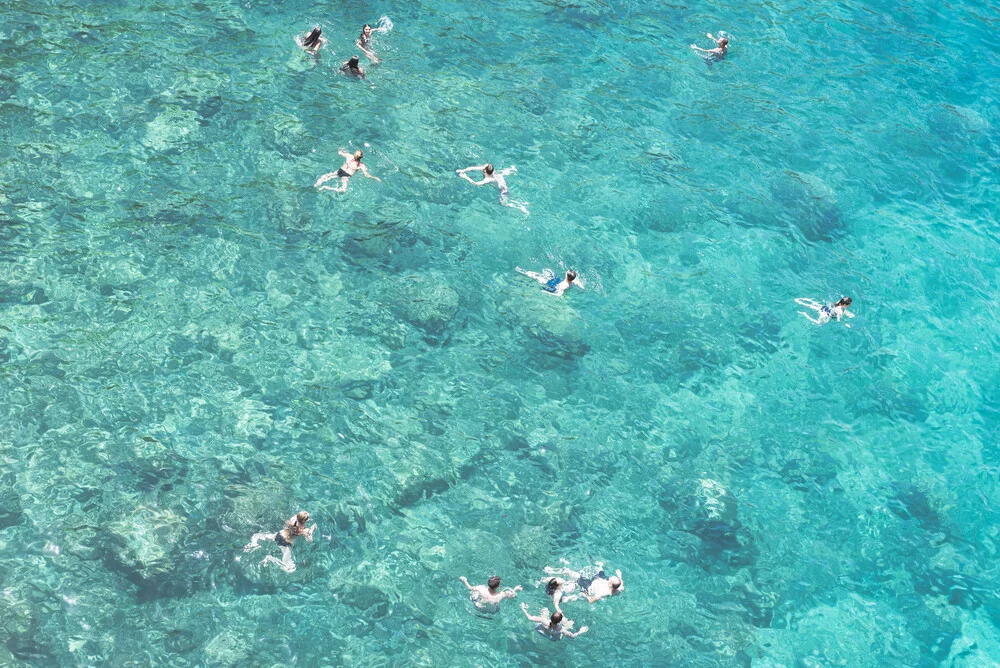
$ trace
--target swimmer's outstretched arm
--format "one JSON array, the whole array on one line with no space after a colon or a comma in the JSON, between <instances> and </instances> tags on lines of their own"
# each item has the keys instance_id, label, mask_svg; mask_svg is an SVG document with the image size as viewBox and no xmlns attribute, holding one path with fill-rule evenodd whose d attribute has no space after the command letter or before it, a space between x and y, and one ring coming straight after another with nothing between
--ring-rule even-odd
<instances>
[{"instance_id":1,"label":"swimmer's outstretched arm","mask_svg":"<svg viewBox=\"0 0 1000 668\"><path fill-rule=\"evenodd\" d=\"M368 178L381 182L381 179L377 177L370 174L367 168L363 163L359 167L363 174Z\"/></svg>"},{"instance_id":2,"label":"swimmer's outstretched arm","mask_svg":"<svg viewBox=\"0 0 1000 668\"><path fill-rule=\"evenodd\" d=\"M589 627L583 626L580 630L575 633L562 628L562 634L567 636L571 638L575 638L585 633L589 630Z\"/></svg>"},{"instance_id":3,"label":"swimmer's outstretched arm","mask_svg":"<svg viewBox=\"0 0 1000 668\"><path fill-rule=\"evenodd\" d=\"M465 576L460 576L460 580L465 584L469 591L475 591L475 588L471 585L468 582Z\"/></svg>"},{"instance_id":4,"label":"swimmer's outstretched arm","mask_svg":"<svg viewBox=\"0 0 1000 668\"><path fill-rule=\"evenodd\" d=\"M379 63L380 61L372 51L363 46L360 37L356 42L356 46L366 55L373 64Z\"/></svg>"},{"instance_id":5,"label":"swimmer's outstretched arm","mask_svg":"<svg viewBox=\"0 0 1000 668\"><path fill-rule=\"evenodd\" d=\"M352 159L353 155L349 153L342 149L340 149L339 151L338 149L338 154L346 159Z\"/></svg>"},{"instance_id":6,"label":"swimmer's outstretched arm","mask_svg":"<svg viewBox=\"0 0 1000 668\"><path fill-rule=\"evenodd\" d=\"M540 616L533 616L528 613L528 607L527 603L521 603L521 608L524 613L529 620L536 623L547 623L549 621Z\"/></svg>"},{"instance_id":7,"label":"swimmer's outstretched arm","mask_svg":"<svg viewBox=\"0 0 1000 668\"><path fill-rule=\"evenodd\" d=\"M302 536L309 542L313 542L313 534L316 528L315 522L311 527L303 529Z\"/></svg>"},{"instance_id":8,"label":"swimmer's outstretched arm","mask_svg":"<svg viewBox=\"0 0 1000 668\"><path fill-rule=\"evenodd\" d=\"M508 589L502 592L502 597L511 599L516 598L518 592L522 590L522 587L519 585L512 589Z\"/></svg>"},{"instance_id":9,"label":"swimmer's outstretched arm","mask_svg":"<svg viewBox=\"0 0 1000 668\"><path fill-rule=\"evenodd\" d=\"M481 165L477 166L472 166L462 169L456 170L456 173L461 174L471 171L481 171L485 169L486 165Z\"/></svg>"}]
</instances>

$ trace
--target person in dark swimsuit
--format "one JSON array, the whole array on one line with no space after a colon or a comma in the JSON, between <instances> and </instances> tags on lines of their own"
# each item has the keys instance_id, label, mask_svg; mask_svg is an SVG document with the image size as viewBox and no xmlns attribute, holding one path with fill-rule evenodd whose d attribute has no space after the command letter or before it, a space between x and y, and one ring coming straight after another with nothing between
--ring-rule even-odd
<instances>
[{"instance_id":1,"label":"person in dark swimsuit","mask_svg":"<svg viewBox=\"0 0 1000 668\"><path fill-rule=\"evenodd\" d=\"M322 46L326 42L325 38L322 38L322 31L320 26L316 26L301 41L300 46L307 51L314 54L317 54Z\"/></svg>"},{"instance_id":2,"label":"person in dark swimsuit","mask_svg":"<svg viewBox=\"0 0 1000 668\"><path fill-rule=\"evenodd\" d=\"M567 271L564 280L556 275L549 269L547 269L540 273L528 271L516 266L515 270L522 274L534 279L541 283L544 291L560 296L572 285L576 285L582 289L582 285L578 282L574 282L577 278L576 272L572 270Z\"/></svg>"},{"instance_id":3,"label":"person in dark swimsuit","mask_svg":"<svg viewBox=\"0 0 1000 668\"><path fill-rule=\"evenodd\" d=\"M345 158L345 162L337 171L326 174L320 177L313 186L322 190L330 190L336 192L342 193L346 192L350 178L359 170L368 178L381 182L381 179L372 175L368 172L367 167L361 162L364 155L363 151L359 150L355 151L353 155L348 153L341 149L338 153ZM335 178L341 178L341 187L337 188L322 185L326 182Z\"/></svg>"},{"instance_id":4,"label":"person in dark swimsuit","mask_svg":"<svg viewBox=\"0 0 1000 668\"><path fill-rule=\"evenodd\" d=\"M372 64L378 64L380 61L371 48L371 44L372 28L369 24L365 24L359 37L356 42L356 46L364 52Z\"/></svg>"},{"instance_id":5,"label":"person in dark swimsuit","mask_svg":"<svg viewBox=\"0 0 1000 668\"><path fill-rule=\"evenodd\" d=\"M340 68L340 71L346 74L364 79L366 79L366 75L365 70L360 67L359 62L359 57L354 54L348 61L344 62Z\"/></svg>"},{"instance_id":6,"label":"person in dark swimsuit","mask_svg":"<svg viewBox=\"0 0 1000 668\"><path fill-rule=\"evenodd\" d=\"M254 534L250 543L245 546L244 552L254 551L260 547L259 543L263 540L273 540L282 552L281 560L269 554L262 560L261 565L265 566L270 563L274 563L288 573L294 572L296 568L291 553L292 545L297 538L303 537L310 543L313 539L313 533L316 527L315 523L310 527L306 527L309 517L308 511L300 511L286 522L285 527L276 533L267 532Z\"/></svg>"},{"instance_id":7,"label":"person in dark swimsuit","mask_svg":"<svg viewBox=\"0 0 1000 668\"><path fill-rule=\"evenodd\" d=\"M728 37L720 30L718 37L714 37L711 33L707 33L707 37L716 43L716 48L710 49L704 49L699 47L694 44L690 45L692 49L700 54L703 59L710 67L714 62L718 62L724 59L728 52Z\"/></svg>"},{"instance_id":8,"label":"person in dark swimsuit","mask_svg":"<svg viewBox=\"0 0 1000 668\"><path fill-rule=\"evenodd\" d=\"M834 319L840 322L843 316L853 318L854 314L846 310L852 303L851 297L843 297L834 304L822 304L810 298L796 298L796 303L809 308L817 312L818 317L814 318L805 312L800 311L800 313L812 322L818 325L822 325ZM850 325L845 323L845 326L850 327Z\"/></svg>"}]
</instances>

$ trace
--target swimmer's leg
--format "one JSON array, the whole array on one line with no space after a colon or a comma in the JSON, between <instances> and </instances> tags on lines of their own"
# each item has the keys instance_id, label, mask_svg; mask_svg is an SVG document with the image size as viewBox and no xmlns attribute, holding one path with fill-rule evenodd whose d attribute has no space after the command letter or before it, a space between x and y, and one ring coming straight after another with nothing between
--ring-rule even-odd
<instances>
[{"instance_id":1,"label":"swimmer's leg","mask_svg":"<svg viewBox=\"0 0 1000 668\"><path fill-rule=\"evenodd\" d=\"M515 270L524 275L528 277L543 283L547 282L549 279L551 277L545 274L525 270L519 267L515 267Z\"/></svg>"},{"instance_id":2,"label":"swimmer's leg","mask_svg":"<svg viewBox=\"0 0 1000 668\"><path fill-rule=\"evenodd\" d=\"M823 305L810 298L796 298L795 301L799 305L810 308L814 310L819 311L822 309Z\"/></svg>"},{"instance_id":3,"label":"swimmer's leg","mask_svg":"<svg viewBox=\"0 0 1000 668\"><path fill-rule=\"evenodd\" d=\"M272 563L278 565L284 572L291 573L295 571L295 565L291 554L291 550L289 547L281 546L282 558L279 560L272 555L268 555L262 560L261 565L262 567L266 567L268 563Z\"/></svg>"},{"instance_id":4,"label":"swimmer's leg","mask_svg":"<svg viewBox=\"0 0 1000 668\"><path fill-rule=\"evenodd\" d=\"M824 323L818 319L812 317L805 312L798 312L801 314L809 320L814 323L818 325L822 325Z\"/></svg>"},{"instance_id":5,"label":"swimmer's leg","mask_svg":"<svg viewBox=\"0 0 1000 668\"><path fill-rule=\"evenodd\" d=\"M320 177L314 185L314 187L319 188L322 184L336 176L336 172L330 172ZM329 187L325 189L330 189Z\"/></svg>"},{"instance_id":6,"label":"swimmer's leg","mask_svg":"<svg viewBox=\"0 0 1000 668\"><path fill-rule=\"evenodd\" d=\"M524 203L508 199L507 197L501 195L500 200L501 204L506 207L518 209L526 215L530 215L528 210L524 204Z\"/></svg>"},{"instance_id":7,"label":"swimmer's leg","mask_svg":"<svg viewBox=\"0 0 1000 668\"><path fill-rule=\"evenodd\" d=\"M257 533L252 536L250 544L245 545L244 552L247 552L255 550L259 548L259 542L265 539L274 540L274 533Z\"/></svg>"}]
</instances>

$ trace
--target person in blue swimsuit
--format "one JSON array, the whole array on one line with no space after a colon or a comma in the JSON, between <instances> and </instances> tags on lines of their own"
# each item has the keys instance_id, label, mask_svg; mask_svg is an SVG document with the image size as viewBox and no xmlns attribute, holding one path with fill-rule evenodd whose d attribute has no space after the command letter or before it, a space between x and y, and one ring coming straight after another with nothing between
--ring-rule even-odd
<instances>
[{"instance_id":1,"label":"person in blue swimsuit","mask_svg":"<svg viewBox=\"0 0 1000 668\"><path fill-rule=\"evenodd\" d=\"M852 304L852 300L849 296L845 296L834 304L823 304L809 298L798 298L795 300L799 305L807 307L817 312L818 316L814 318L807 313L800 311L801 314L811 321L818 325L823 325L835 318L839 323L844 315L853 318L854 314L846 310Z\"/></svg>"},{"instance_id":2,"label":"person in blue swimsuit","mask_svg":"<svg viewBox=\"0 0 1000 668\"><path fill-rule=\"evenodd\" d=\"M534 279L541 283L544 291L560 296L572 285L576 285L582 289L584 289L580 282L575 282L577 278L576 272L572 270L567 271L564 279L557 276L549 268L540 273L528 271L516 266L515 270L524 275Z\"/></svg>"}]
</instances>

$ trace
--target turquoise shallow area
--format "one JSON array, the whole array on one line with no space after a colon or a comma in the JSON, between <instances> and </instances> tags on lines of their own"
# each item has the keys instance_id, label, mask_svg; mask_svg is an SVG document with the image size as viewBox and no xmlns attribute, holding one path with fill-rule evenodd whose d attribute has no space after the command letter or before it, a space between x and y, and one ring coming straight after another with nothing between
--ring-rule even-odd
<instances>
[{"instance_id":1,"label":"turquoise shallow area","mask_svg":"<svg viewBox=\"0 0 1000 668\"><path fill-rule=\"evenodd\" d=\"M983 1L710 3L512 1L508 3L4 2L0 11L0 665L262 665L985 666L1000 663L1000 366L1000 236L996 214L999 136L1000 6ZM562 558L579 567L599 560L625 573L625 595L598 604L566 603L566 614L590 633L555 644L535 634L513 602L491 617L473 614L459 574L479 583L496 572L536 610L546 597L530 583ZM317 541L294 546L298 570L289 576L241 552L253 532L272 530L301 508L318 521ZM387 15L395 29L374 39L382 61L363 83L336 74L362 25ZM486 161L519 170L508 179L513 198L526 201L531 215L498 205L496 190L465 184L453 170ZM356 177L345 196L314 190L315 178L340 166L339 149L363 148L376 182ZM846 293L855 299L853 326L814 326L797 314L796 296L832 301ZM587 286L556 300L512 268L578 269ZM733 36L729 58L709 69L687 46L722 28ZM298 50L293 37L320 22L330 42L317 60Z\"/></svg>"}]
</instances>

